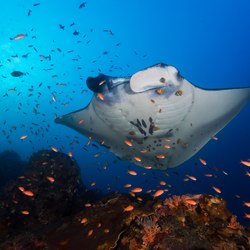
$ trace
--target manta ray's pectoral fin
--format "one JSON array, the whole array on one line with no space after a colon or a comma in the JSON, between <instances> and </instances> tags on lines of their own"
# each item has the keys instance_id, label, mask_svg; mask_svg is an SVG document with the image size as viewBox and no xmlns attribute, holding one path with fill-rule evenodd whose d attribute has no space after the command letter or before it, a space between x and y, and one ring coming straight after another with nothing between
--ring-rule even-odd
<instances>
[{"instance_id":1,"label":"manta ray's pectoral fin","mask_svg":"<svg viewBox=\"0 0 250 250\"><path fill-rule=\"evenodd\" d=\"M192 109L191 113L187 116L188 120L198 127L205 128L205 127L215 133L219 131L224 127L238 114L245 104L249 101L250 97L250 88L219 89L217 90L207 90L195 87L194 92L194 97Z\"/></svg>"},{"instance_id":2,"label":"manta ray's pectoral fin","mask_svg":"<svg viewBox=\"0 0 250 250\"><path fill-rule=\"evenodd\" d=\"M90 114L92 109L90 106L88 106L84 108L67 114L62 116L57 117L55 120L56 123L62 124L67 126L71 128L76 130L81 133L88 134L92 131L91 126L92 122L91 121L92 119Z\"/></svg>"},{"instance_id":3,"label":"manta ray's pectoral fin","mask_svg":"<svg viewBox=\"0 0 250 250\"><path fill-rule=\"evenodd\" d=\"M194 97L192 107L184 120L178 135L180 139L187 143L188 147L184 149L180 147L178 153L179 157L173 158L170 165L176 166L189 159L196 153L210 140L212 136L216 134L228 124L241 110L250 98L250 88L227 89L215 90L207 90L194 87Z\"/></svg>"},{"instance_id":4,"label":"manta ray's pectoral fin","mask_svg":"<svg viewBox=\"0 0 250 250\"><path fill-rule=\"evenodd\" d=\"M105 124L96 114L93 108L93 106L91 103L85 108L56 118L54 122L65 125L83 134L88 137L90 137L94 140L100 143L104 141L105 141L105 145L110 145L110 141L114 141L117 139L117 135L116 135L111 131L110 127Z\"/></svg>"}]
</instances>

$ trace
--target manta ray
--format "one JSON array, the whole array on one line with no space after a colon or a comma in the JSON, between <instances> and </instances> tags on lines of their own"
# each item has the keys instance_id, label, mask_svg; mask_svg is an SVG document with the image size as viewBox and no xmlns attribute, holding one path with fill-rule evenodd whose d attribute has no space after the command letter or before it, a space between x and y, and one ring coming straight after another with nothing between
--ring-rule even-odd
<instances>
[{"instance_id":1,"label":"manta ray","mask_svg":"<svg viewBox=\"0 0 250 250\"><path fill-rule=\"evenodd\" d=\"M240 111L250 98L250 88L216 89L205 89L197 87L184 78L175 67L161 63L142 70L129 77L114 77L100 74L96 77L87 77L87 87L95 93L90 103L85 108L56 118L56 122L67 126L76 130L84 135L105 146L117 156L141 166L164 170L170 168L178 166L196 154L208 141L231 121Z\"/></svg>"}]
</instances>

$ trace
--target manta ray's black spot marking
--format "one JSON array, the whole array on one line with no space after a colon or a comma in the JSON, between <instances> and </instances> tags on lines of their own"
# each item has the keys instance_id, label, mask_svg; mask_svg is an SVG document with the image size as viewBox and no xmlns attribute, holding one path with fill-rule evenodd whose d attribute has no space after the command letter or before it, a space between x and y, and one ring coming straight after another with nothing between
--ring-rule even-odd
<instances>
[{"instance_id":1,"label":"manta ray's black spot marking","mask_svg":"<svg viewBox=\"0 0 250 250\"><path fill-rule=\"evenodd\" d=\"M139 132L145 136L146 136L146 132L140 127L138 127Z\"/></svg>"},{"instance_id":2,"label":"manta ray's black spot marking","mask_svg":"<svg viewBox=\"0 0 250 250\"><path fill-rule=\"evenodd\" d=\"M137 123L141 128L142 125L139 119L137 119Z\"/></svg>"},{"instance_id":3,"label":"manta ray's black spot marking","mask_svg":"<svg viewBox=\"0 0 250 250\"><path fill-rule=\"evenodd\" d=\"M155 125L153 121L152 117L149 117L150 126L148 131L149 133L149 134L153 135L153 133L155 130Z\"/></svg>"},{"instance_id":4,"label":"manta ray's black spot marking","mask_svg":"<svg viewBox=\"0 0 250 250\"><path fill-rule=\"evenodd\" d=\"M145 136L146 136L146 132L143 130L139 124L132 121L129 122L136 127L140 133L144 135ZM137 120L138 120L138 119L137 118Z\"/></svg>"},{"instance_id":5,"label":"manta ray's black spot marking","mask_svg":"<svg viewBox=\"0 0 250 250\"><path fill-rule=\"evenodd\" d=\"M147 126L146 122L142 119L141 121L144 128L147 128Z\"/></svg>"},{"instance_id":6,"label":"manta ray's black spot marking","mask_svg":"<svg viewBox=\"0 0 250 250\"><path fill-rule=\"evenodd\" d=\"M131 124L135 126L138 125L136 124L132 121L130 121Z\"/></svg>"},{"instance_id":7,"label":"manta ray's black spot marking","mask_svg":"<svg viewBox=\"0 0 250 250\"><path fill-rule=\"evenodd\" d=\"M154 127L153 123L152 125L151 123L149 129L149 134L153 135Z\"/></svg>"}]
</instances>

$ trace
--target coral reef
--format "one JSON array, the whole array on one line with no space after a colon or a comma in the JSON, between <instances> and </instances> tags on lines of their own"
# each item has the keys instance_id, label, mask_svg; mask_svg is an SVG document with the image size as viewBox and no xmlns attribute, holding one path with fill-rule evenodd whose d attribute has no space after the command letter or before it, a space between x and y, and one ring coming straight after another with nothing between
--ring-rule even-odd
<instances>
[{"instance_id":1,"label":"coral reef","mask_svg":"<svg viewBox=\"0 0 250 250\"><path fill-rule=\"evenodd\" d=\"M159 250L174 249L225 249L229 250L238 249L250 249L250 232L238 223L236 216L232 215L226 208L225 201L220 198L208 195L185 195L181 196L174 196L163 201L163 203L158 205L151 216L138 217L131 225L127 231L123 235L119 249L155 249Z\"/></svg>"},{"instance_id":2,"label":"coral reef","mask_svg":"<svg viewBox=\"0 0 250 250\"><path fill-rule=\"evenodd\" d=\"M3 238L9 234L17 234L21 231L37 228L39 226L54 222L63 217L70 215L75 210L77 202L79 201L79 193L82 187L79 169L75 161L66 155L60 153L56 153L52 151L40 151L32 156L24 174L15 181L9 183L1 190L0 199L0 238Z\"/></svg>"},{"instance_id":3,"label":"coral reef","mask_svg":"<svg viewBox=\"0 0 250 250\"><path fill-rule=\"evenodd\" d=\"M214 196L202 194L193 195L173 196L162 201L144 195L142 199L120 194L113 194L96 201L95 192L86 192L80 179L79 169L73 159L61 153L50 151L41 151L32 156L25 174L19 177L16 182L10 183L5 186L0 198L0 249L7 250L17 249L22 250L48 249L57 250L80 250L85 249L96 250L121 249L142 250L209 249L217 250L222 249L230 250L237 249L250 249L250 231L239 223L236 217L227 210L225 201L221 198Z\"/></svg>"}]
</instances>

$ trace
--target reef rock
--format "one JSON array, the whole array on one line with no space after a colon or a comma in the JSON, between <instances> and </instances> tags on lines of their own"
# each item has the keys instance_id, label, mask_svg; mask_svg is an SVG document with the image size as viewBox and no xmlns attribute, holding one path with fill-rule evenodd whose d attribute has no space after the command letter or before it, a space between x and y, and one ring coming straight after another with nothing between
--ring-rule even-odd
<instances>
[{"instance_id":1,"label":"reef rock","mask_svg":"<svg viewBox=\"0 0 250 250\"><path fill-rule=\"evenodd\" d=\"M250 249L250 232L238 222L236 216L232 215L227 209L224 200L215 196L205 195L192 195L174 196L163 201L153 201L147 198L141 203L135 200L131 201L128 197L121 195L117 195L105 201L105 203L100 202L93 205L89 208L85 209L75 217L74 222L70 223L62 229L55 230L50 234L49 245L54 249L91 249L106 250L110 249L129 250L149 250L153 249L162 250L171 250L212 249L216 250L223 249L231 250L238 249ZM130 205L131 211L125 210Z\"/></svg>"},{"instance_id":2,"label":"reef rock","mask_svg":"<svg viewBox=\"0 0 250 250\"><path fill-rule=\"evenodd\" d=\"M64 154L51 151L41 151L32 156L24 176L19 176L18 180L5 186L0 197L0 250L17 250L43 250L47 249L56 250L81 250L85 249L94 250L107 250L112 249L129 250L190 250L194 249L215 250L224 249L228 250L241 249L250 249L250 230L238 223L237 217L229 212L223 199L216 196L201 194L193 195L173 196L163 200L154 199L146 195L139 198L121 194L113 194L98 201L94 201L95 192L86 192L82 187L79 170L75 161L71 158Z\"/></svg>"},{"instance_id":3,"label":"reef rock","mask_svg":"<svg viewBox=\"0 0 250 250\"><path fill-rule=\"evenodd\" d=\"M250 232L245 229L237 220L236 216L233 215L227 210L224 199L209 195L185 195L181 196L174 196L165 200L155 208L149 216L140 216L135 219L120 239L120 244L118 249L148 249L167 250L183 249L187 250L196 249L219 249L225 249L229 250L240 249L250 249Z\"/></svg>"},{"instance_id":4,"label":"reef rock","mask_svg":"<svg viewBox=\"0 0 250 250\"><path fill-rule=\"evenodd\" d=\"M18 176L23 173L24 170L27 165L27 163L21 160L20 156L14 151L10 150L6 150L0 153L0 187L4 185L8 182L14 179Z\"/></svg>"},{"instance_id":5,"label":"reef rock","mask_svg":"<svg viewBox=\"0 0 250 250\"><path fill-rule=\"evenodd\" d=\"M32 155L25 173L16 180L8 184L1 190L0 199L0 240L9 235L16 235L20 232L27 231L35 231L43 225L49 224L55 222L59 219L66 216L71 215L74 210L79 199L79 193L82 187L79 169L75 161L66 155L61 153L56 153L52 151L40 151L37 153Z\"/></svg>"}]
</instances>

